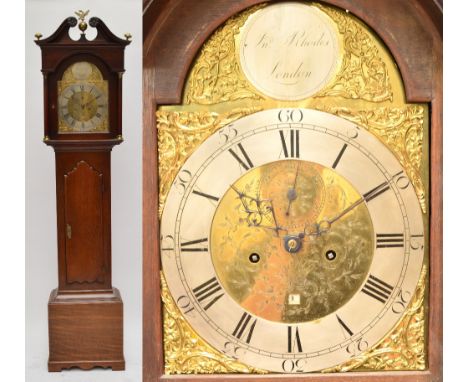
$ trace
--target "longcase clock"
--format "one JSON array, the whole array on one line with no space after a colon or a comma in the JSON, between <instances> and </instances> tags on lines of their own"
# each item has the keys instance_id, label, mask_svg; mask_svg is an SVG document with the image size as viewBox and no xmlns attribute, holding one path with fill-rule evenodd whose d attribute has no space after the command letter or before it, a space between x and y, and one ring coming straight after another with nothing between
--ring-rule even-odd
<instances>
[{"instance_id":1,"label":"longcase clock","mask_svg":"<svg viewBox=\"0 0 468 382\"><path fill-rule=\"evenodd\" d=\"M130 43L129 38L121 39L114 35L98 17L91 17L88 25L96 29L98 35L90 41L87 37L88 22L84 20L88 12L78 11L75 17L68 17L51 36L45 39L38 33L36 42L42 50L42 71L44 79L44 143L54 148L56 163L56 184L59 285L51 293L48 305L49 335L49 371L59 371L65 368L76 367L87 369L98 366L121 370L125 367L123 352L123 303L118 289L112 286L111 267L111 149L122 142L122 76L124 72L124 49ZM75 40L70 37L70 28L78 27L81 32L79 39Z\"/></svg>"},{"instance_id":2,"label":"longcase clock","mask_svg":"<svg viewBox=\"0 0 468 382\"><path fill-rule=\"evenodd\" d=\"M144 16L144 318L143 381L375 381L435 381L441 378L441 128L441 10L437 2L420 0L370 1L329 0L325 1L188 0L183 2L147 1Z\"/></svg>"}]
</instances>

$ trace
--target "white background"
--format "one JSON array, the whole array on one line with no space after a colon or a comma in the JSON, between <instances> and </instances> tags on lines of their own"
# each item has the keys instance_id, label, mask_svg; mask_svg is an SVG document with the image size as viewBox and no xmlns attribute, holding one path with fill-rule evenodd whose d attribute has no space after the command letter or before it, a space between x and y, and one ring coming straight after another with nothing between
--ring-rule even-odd
<instances>
[{"instance_id":1,"label":"white background","mask_svg":"<svg viewBox=\"0 0 468 382\"><path fill-rule=\"evenodd\" d=\"M25 361L29 382L58 381L81 381L85 382L120 381L141 382L140 365L141 299L140 186L141 113L137 111L140 107L141 67L141 0L51 1L29 0L25 35L25 4L21 1L3 1L1 29L2 43L0 66L2 75L0 96L1 124L2 130L0 156L1 224L0 229L2 266L0 276L0 342L1 381L9 382L25 381ZM113 209L114 283L123 293L125 308L125 354L127 361L127 372L68 372L46 374L47 346L46 306L49 290L57 285L54 217L55 205L54 195L38 194L48 187L53 189L53 151L41 143L42 135L42 89L39 48L32 43L34 32L39 31L46 36L54 30L62 20L78 8L88 6L119 35L128 31L134 35L134 41L126 50L127 72L124 77L124 129L126 141L113 152L113 186L118 182L125 184L120 190L113 189ZM468 314L466 298L468 265L467 232L467 195L468 191L467 162L468 123L466 113L468 87L466 41L466 16L468 12L468 2L451 0L444 3L444 305L444 381L449 382L460 382L466 372L468 333L466 326ZM123 237L117 236L118 218L124 214L115 207L118 200L127 213L129 235L126 228L118 231ZM25 292L26 288L27 338L25 343ZM30 232L37 229L45 234L43 238ZM124 172L135 184L125 182ZM25 216L28 229L25 237ZM25 185L27 198L25 215ZM35 193L43 196L32 199ZM27 247L25 269L25 242ZM25 148L30 152L25 157ZM25 275L28 280L25 288Z\"/></svg>"},{"instance_id":2,"label":"white background","mask_svg":"<svg viewBox=\"0 0 468 382\"><path fill-rule=\"evenodd\" d=\"M26 247L26 380L32 382L55 381L116 381L135 382L141 380L141 319L142 251L141 214L142 172L141 168L142 70L141 0L99 0L95 1L27 0L26 5L25 51L26 55ZM33 41L35 32L41 32L45 38L51 35L65 18L72 16L77 9L90 10L88 17L96 16L102 19L113 33L122 38L125 33L131 33L134 41L125 50L125 73L123 77L123 144L114 147L111 155L112 183L112 255L113 285L120 290L124 304L124 353L126 361L126 371L96 370L86 372L75 370L53 373L47 373L48 342L47 303L50 291L58 285L55 185L55 161L53 149L43 144L43 78L41 72L41 50ZM95 34L95 28L88 27L88 34ZM74 37L78 39L79 29L74 28Z\"/></svg>"}]
</instances>

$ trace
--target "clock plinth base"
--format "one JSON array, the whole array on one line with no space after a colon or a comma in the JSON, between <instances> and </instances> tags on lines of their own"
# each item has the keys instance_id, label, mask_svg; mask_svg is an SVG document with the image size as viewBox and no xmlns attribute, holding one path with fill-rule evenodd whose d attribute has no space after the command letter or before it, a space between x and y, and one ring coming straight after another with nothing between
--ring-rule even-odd
<instances>
[{"instance_id":1,"label":"clock plinth base","mask_svg":"<svg viewBox=\"0 0 468 382\"><path fill-rule=\"evenodd\" d=\"M56 288L51 293L48 305L49 333L49 352L48 371L57 372L67 368L76 367L87 370L96 367L111 368L115 371L125 369L125 362L123 354L123 303L118 289L113 288L113 293L106 294L100 293L93 293L74 295L59 295Z\"/></svg>"}]
</instances>

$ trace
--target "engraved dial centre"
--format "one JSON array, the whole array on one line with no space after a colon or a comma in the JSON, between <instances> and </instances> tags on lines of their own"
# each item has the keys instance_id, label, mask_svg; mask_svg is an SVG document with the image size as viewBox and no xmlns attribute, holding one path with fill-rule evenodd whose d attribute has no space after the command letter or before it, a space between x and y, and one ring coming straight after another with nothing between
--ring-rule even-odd
<instances>
[{"instance_id":1,"label":"engraved dial centre","mask_svg":"<svg viewBox=\"0 0 468 382\"><path fill-rule=\"evenodd\" d=\"M222 285L235 301L250 313L271 321L286 323L300 323L316 320L335 311L345 304L359 289L367 276L374 254L374 230L366 203L361 203L338 219L328 223L362 197L349 182L333 170L312 162L296 160L281 160L263 165L248 172L236 181L222 198L215 213L211 231L211 256L218 277Z\"/></svg>"},{"instance_id":2,"label":"engraved dial centre","mask_svg":"<svg viewBox=\"0 0 468 382\"><path fill-rule=\"evenodd\" d=\"M76 93L69 99L68 104L68 111L71 116L76 120L81 122L85 122L93 118L96 114L98 110L98 106L97 99L89 92L82 91L77 93Z\"/></svg>"}]
</instances>

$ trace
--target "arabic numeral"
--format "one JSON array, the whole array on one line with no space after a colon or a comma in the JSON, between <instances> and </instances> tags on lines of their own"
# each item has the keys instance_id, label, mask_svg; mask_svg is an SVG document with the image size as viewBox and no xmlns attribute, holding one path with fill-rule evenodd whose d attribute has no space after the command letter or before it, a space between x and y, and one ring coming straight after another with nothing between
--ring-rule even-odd
<instances>
[{"instance_id":1,"label":"arabic numeral","mask_svg":"<svg viewBox=\"0 0 468 382\"><path fill-rule=\"evenodd\" d=\"M302 110L298 109L283 109L279 111L278 116L278 120L283 123L300 123L303 119L304 116Z\"/></svg>"},{"instance_id":2,"label":"arabic numeral","mask_svg":"<svg viewBox=\"0 0 468 382\"><path fill-rule=\"evenodd\" d=\"M350 355L355 356L360 353L366 350L367 350L369 345L367 341L363 340L363 338L361 337L347 346L346 350Z\"/></svg>"},{"instance_id":3,"label":"arabic numeral","mask_svg":"<svg viewBox=\"0 0 468 382\"><path fill-rule=\"evenodd\" d=\"M218 133L221 139L223 144L224 144L233 139L238 135L238 131L232 126L234 125L229 125L225 127L221 129L220 129Z\"/></svg>"},{"instance_id":4,"label":"arabic numeral","mask_svg":"<svg viewBox=\"0 0 468 382\"><path fill-rule=\"evenodd\" d=\"M409 187L410 183L409 179L401 172L394 177L397 187L403 190L407 189Z\"/></svg>"},{"instance_id":5,"label":"arabic numeral","mask_svg":"<svg viewBox=\"0 0 468 382\"><path fill-rule=\"evenodd\" d=\"M164 251L174 251L175 247L175 241L173 236L171 235L161 235L160 241L161 243L161 250Z\"/></svg>"},{"instance_id":6,"label":"arabic numeral","mask_svg":"<svg viewBox=\"0 0 468 382\"><path fill-rule=\"evenodd\" d=\"M424 235L420 234L421 235L411 235L410 240L410 245L411 249L416 250L423 250L424 248Z\"/></svg>"},{"instance_id":7,"label":"arabic numeral","mask_svg":"<svg viewBox=\"0 0 468 382\"><path fill-rule=\"evenodd\" d=\"M240 347L235 344L231 342L225 342L224 345L222 352L228 356L234 359L238 359L239 358L239 354L238 353L241 349Z\"/></svg>"},{"instance_id":8,"label":"arabic numeral","mask_svg":"<svg viewBox=\"0 0 468 382\"><path fill-rule=\"evenodd\" d=\"M194 309L193 305L190 300L188 296L184 295L181 295L177 300L177 305L184 314L188 314L192 312Z\"/></svg>"},{"instance_id":9,"label":"arabic numeral","mask_svg":"<svg viewBox=\"0 0 468 382\"><path fill-rule=\"evenodd\" d=\"M192 175L190 171L186 170L182 170L178 175L174 183L175 188L182 194L184 194L187 188L188 184L191 180L192 179Z\"/></svg>"},{"instance_id":10,"label":"arabic numeral","mask_svg":"<svg viewBox=\"0 0 468 382\"><path fill-rule=\"evenodd\" d=\"M306 360L304 359L287 359L283 361L282 366L283 371L287 373L303 373L304 371L304 367L306 364Z\"/></svg>"},{"instance_id":11,"label":"arabic numeral","mask_svg":"<svg viewBox=\"0 0 468 382\"><path fill-rule=\"evenodd\" d=\"M411 297L411 292L407 291L400 290L397 295L396 300L393 304L392 307L392 311L396 314L400 314L404 312L409 302Z\"/></svg>"}]
</instances>

